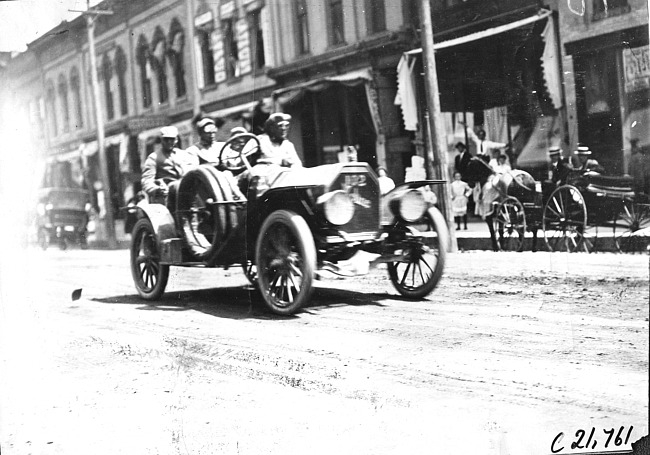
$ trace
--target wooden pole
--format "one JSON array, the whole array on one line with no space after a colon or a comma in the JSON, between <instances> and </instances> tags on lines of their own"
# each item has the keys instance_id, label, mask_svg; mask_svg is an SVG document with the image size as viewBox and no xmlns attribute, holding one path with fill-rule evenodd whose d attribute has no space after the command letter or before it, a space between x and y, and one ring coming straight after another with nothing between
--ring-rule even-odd
<instances>
[{"instance_id":1,"label":"wooden pole","mask_svg":"<svg viewBox=\"0 0 650 455\"><path fill-rule=\"evenodd\" d=\"M420 0L421 41L426 99L426 108L429 115L425 117L427 121L427 131L430 135L429 146L425 154L427 177L444 180L448 184L443 184L440 189L439 206L448 223L453 222L453 217L451 209L451 202L447 158L447 147L441 114L436 65L434 51L434 42L430 0ZM457 244L454 230L450 229L451 252L457 251Z\"/></svg>"},{"instance_id":2,"label":"wooden pole","mask_svg":"<svg viewBox=\"0 0 650 455\"><path fill-rule=\"evenodd\" d=\"M192 98L193 114L196 115L201 111L201 100L200 89L198 86L198 79L197 59L194 29L194 17L195 9L193 0L186 0L186 11L188 24L187 33L190 49L190 64L192 84Z\"/></svg>"},{"instance_id":3,"label":"wooden pole","mask_svg":"<svg viewBox=\"0 0 650 455\"><path fill-rule=\"evenodd\" d=\"M106 212L104 222L108 249L116 249L117 247L112 198L112 191L109 174L108 163L105 148L105 135L97 73L97 67L95 51L94 30L94 23L96 16L89 10L89 0L87 0L88 10L85 15L87 26L89 49L91 81L92 85L94 106L96 122L98 151L104 196L104 204Z\"/></svg>"}]
</instances>

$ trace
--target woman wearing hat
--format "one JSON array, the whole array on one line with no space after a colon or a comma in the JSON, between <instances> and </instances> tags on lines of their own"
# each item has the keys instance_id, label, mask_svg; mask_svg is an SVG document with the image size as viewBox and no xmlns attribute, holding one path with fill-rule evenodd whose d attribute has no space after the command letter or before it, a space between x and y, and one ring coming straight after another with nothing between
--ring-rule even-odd
<instances>
[{"instance_id":1,"label":"woman wearing hat","mask_svg":"<svg viewBox=\"0 0 650 455\"><path fill-rule=\"evenodd\" d=\"M592 152L590 150L587 146L578 146L577 150L573 153L578 157L578 164L575 170L583 172L592 172L601 173L605 170L596 160L590 158Z\"/></svg>"}]
</instances>

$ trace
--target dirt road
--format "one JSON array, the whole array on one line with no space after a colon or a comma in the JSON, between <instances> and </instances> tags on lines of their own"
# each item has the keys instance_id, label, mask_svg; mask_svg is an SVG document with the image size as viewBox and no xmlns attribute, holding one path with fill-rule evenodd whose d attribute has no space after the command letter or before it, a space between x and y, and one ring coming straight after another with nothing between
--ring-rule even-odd
<instances>
[{"instance_id":1,"label":"dirt road","mask_svg":"<svg viewBox=\"0 0 650 455\"><path fill-rule=\"evenodd\" d=\"M364 278L320 281L311 305L293 318L278 318L267 313L239 270L173 269L166 298L158 305L148 305L133 296L126 251L33 251L3 261L1 318L2 366L0 433L1 454L257 454L330 453L379 454L414 453L541 454L630 449L630 443L648 433L648 257L607 254L488 253L478 252L452 254L441 285L425 302L409 302L398 297L382 269ZM594 427L589 448L570 447L578 430L586 430L583 445ZM619 445L605 432L623 426ZM72 290L83 288L81 300L71 301Z\"/></svg>"}]
</instances>

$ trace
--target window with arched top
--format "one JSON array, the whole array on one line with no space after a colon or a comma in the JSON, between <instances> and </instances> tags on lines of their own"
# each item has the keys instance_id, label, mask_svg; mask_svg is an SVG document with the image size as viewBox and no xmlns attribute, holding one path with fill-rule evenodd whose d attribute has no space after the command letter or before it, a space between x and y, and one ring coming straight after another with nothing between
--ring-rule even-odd
<instances>
[{"instance_id":1,"label":"window with arched top","mask_svg":"<svg viewBox=\"0 0 650 455\"><path fill-rule=\"evenodd\" d=\"M105 101L106 114L108 120L112 120L114 117L114 111L113 96L111 88L111 81L113 74L113 69L111 61L107 54L104 54L101 63L100 72L103 84Z\"/></svg>"},{"instance_id":2,"label":"window with arched top","mask_svg":"<svg viewBox=\"0 0 650 455\"><path fill-rule=\"evenodd\" d=\"M126 78L127 60L124 52L121 47L117 46L114 57L114 64L117 80L118 97L120 104L120 114L124 116L128 115L128 106L127 93Z\"/></svg>"},{"instance_id":3,"label":"window with arched top","mask_svg":"<svg viewBox=\"0 0 650 455\"><path fill-rule=\"evenodd\" d=\"M169 61L173 72L175 83L176 95L177 99L186 95L185 73L183 56L183 52L185 41L185 36L181 25L177 18L173 18L170 29L168 43L169 41L168 54Z\"/></svg>"},{"instance_id":4,"label":"window with arched top","mask_svg":"<svg viewBox=\"0 0 650 455\"><path fill-rule=\"evenodd\" d=\"M69 132L70 128L70 114L68 96L68 86L67 81L64 75L60 74L58 78L57 87L59 102L60 106L60 110L62 121L62 130L64 133Z\"/></svg>"},{"instance_id":5,"label":"window with arched top","mask_svg":"<svg viewBox=\"0 0 650 455\"><path fill-rule=\"evenodd\" d=\"M144 108L150 107L152 103L151 82L151 57L148 43L145 37L141 35L138 42L136 54L136 60L139 67L139 71L140 75L142 103Z\"/></svg>"},{"instance_id":6,"label":"window with arched top","mask_svg":"<svg viewBox=\"0 0 650 455\"><path fill-rule=\"evenodd\" d=\"M56 95L55 91L54 84L51 80L48 80L46 84L46 107L49 129L49 134L56 136L58 133L58 128L56 118Z\"/></svg>"},{"instance_id":7,"label":"window with arched top","mask_svg":"<svg viewBox=\"0 0 650 455\"><path fill-rule=\"evenodd\" d=\"M152 60L153 66L156 76L158 90L159 102L162 103L167 102L169 97L168 90L166 68L166 61L167 45L165 35L160 27L156 27L152 43Z\"/></svg>"},{"instance_id":8,"label":"window with arched top","mask_svg":"<svg viewBox=\"0 0 650 455\"><path fill-rule=\"evenodd\" d=\"M72 67L70 74L70 84L72 99L72 106L75 113L75 125L77 129L83 127L83 114L81 98L80 76L77 67Z\"/></svg>"}]
</instances>

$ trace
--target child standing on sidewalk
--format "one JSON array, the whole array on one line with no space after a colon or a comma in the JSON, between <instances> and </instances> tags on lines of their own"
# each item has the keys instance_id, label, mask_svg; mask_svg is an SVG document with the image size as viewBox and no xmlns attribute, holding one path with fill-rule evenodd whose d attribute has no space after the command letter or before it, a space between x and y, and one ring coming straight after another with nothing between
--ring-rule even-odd
<instances>
[{"instance_id":1,"label":"child standing on sidewalk","mask_svg":"<svg viewBox=\"0 0 650 455\"><path fill-rule=\"evenodd\" d=\"M471 189L468 184L461 179L461 174L458 172L454 172L454 180L451 184L451 188L452 208L454 219L457 224L457 230L461 230L461 220L463 221L465 230L467 230L467 210L468 198L471 193Z\"/></svg>"}]
</instances>

